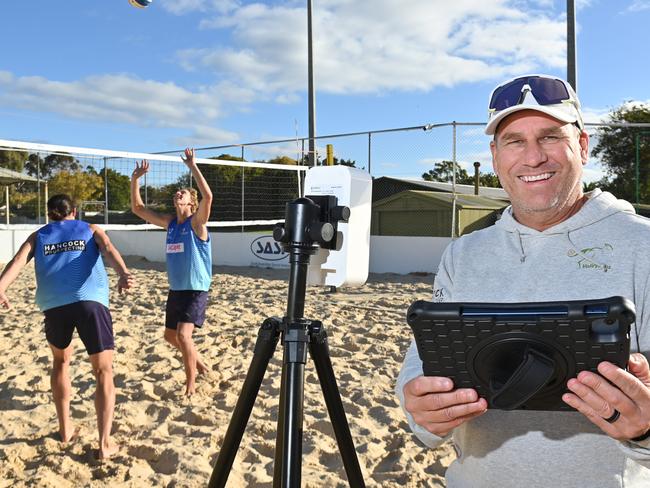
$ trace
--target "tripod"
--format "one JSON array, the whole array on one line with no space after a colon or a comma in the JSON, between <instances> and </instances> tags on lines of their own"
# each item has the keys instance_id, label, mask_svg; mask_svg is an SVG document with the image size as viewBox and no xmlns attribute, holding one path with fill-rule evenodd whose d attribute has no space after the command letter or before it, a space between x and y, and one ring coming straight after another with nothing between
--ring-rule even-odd
<instances>
[{"instance_id":1,"label":"tripod","mask_svg":"<svg viewBox=\"0 0 650 488\"><path fill-rule=\"evenodd\" d=\"M336 236L336 222L349 217L349 210L322 201L323 205L318 205L308 198L300 198L287 204L284 228L278 225L274 230L274 237L289 254L290 270L286 316L282 319L274 317L265 319L259 330L252 360L209 482L209 488L224 488L269 362L281 336L284 347L274 469L274 488L297 488L301 486L303 404L304 398L304 372L308 350L313 360L350 486L364 488L364 482L330 359L326 331L321 322L303 318L308 267L310 258L318 249L318 244L329 245Z\"/></svg>"}]
</instances>

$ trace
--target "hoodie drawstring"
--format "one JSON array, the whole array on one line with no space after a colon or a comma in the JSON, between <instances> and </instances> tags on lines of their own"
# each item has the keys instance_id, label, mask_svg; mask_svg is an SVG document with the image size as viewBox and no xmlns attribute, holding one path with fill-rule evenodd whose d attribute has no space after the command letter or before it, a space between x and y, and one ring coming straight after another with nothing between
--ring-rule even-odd
<instances>
[{"instance_id":1,"label":"hoodie drawstring","mask_svg":"<svg viewBox=\"0 0 650 488\"><path fill-rule=\"evenodd\" d=\"M526 256L521 235L521 234L518 229L514 229L518 237L519 246L520 250L520 263L524 263L526 259Z\"/></svg>"}]
</instances>

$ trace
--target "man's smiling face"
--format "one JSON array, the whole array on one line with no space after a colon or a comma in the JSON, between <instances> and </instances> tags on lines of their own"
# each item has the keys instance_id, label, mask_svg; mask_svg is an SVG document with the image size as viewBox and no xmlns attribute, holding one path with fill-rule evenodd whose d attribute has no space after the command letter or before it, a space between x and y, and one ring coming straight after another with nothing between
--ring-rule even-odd
<instances>
[{"instance_id":1,"label":"man's smiling face","mask_svg":"<svg viewBox=\"0 0 650 488\"><path fill-rule=\"evenodd\" d=\"M509 194L515 215L518 221L528 226L527 220L531 218L535 221L559 222L580 199L583 195L581 186L582 166L586 163L588 155L588 134L580 132L574 125L564 123L535 110L525 110L513 114L502 121L491 144L494 168L504 189Z\"/></svg>"}]
</instances>

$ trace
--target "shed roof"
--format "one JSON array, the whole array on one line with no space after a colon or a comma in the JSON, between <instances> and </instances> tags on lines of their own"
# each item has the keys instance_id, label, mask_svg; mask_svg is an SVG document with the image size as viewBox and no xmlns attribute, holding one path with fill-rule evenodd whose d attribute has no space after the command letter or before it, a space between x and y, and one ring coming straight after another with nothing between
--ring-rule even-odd
<instances>
[{"instance_id":1,"label":"shed roof","mask_svg":"<svg viewBox=\"0 0 650 488\"><path fill-rule=\"evenodd\" d=\"M375 202L375 207L380 207L396 200L408 197L413 197L419 199L441 203L451 206L455 194L420 190L407 190ZM471 195L462 195L456 194L456 206L459 208L472 209L491 209L498 210L506 207L508 203L502 200L483 196Z\"/></svg>"},{"instance_id":2,"label":"shed roof","mask_svg":"<svg viewBox=\"0 0 650 488\"><path fill-rule=\"evenodd\" d=\"M40 181L36 178L16 171L5 168L0 168L0 185L9 185L14 183L23 182L37 182Z\"/></svg>"},{"instance_id":3,"label":"shed roof","mask_svg":"<svg viewBox=\"0 0 650 488\"><path fill-rule=\"evenodd\" d=\"M416 179L385 177L386 176L377 178L377 180L390 180L399 181L415 185L422 188L440 192L447 192L451 193L454 189L453 183L420 180ZM503 188L498 188L479 186L479 196L488 197L503 200L509 200L509 196ZM456 184L455 187L455 191L457 194L474 195L474 185Z\"/></svg>"}]
</instances>

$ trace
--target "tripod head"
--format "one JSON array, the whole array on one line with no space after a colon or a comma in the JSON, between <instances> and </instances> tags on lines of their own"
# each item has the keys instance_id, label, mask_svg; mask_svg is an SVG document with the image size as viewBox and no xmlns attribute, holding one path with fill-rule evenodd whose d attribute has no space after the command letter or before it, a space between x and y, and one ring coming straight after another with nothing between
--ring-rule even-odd
<instances>
[{"instance_id":1,"label":"tripod head","mask_svg":"<svg viewBox=\"0 0 650 488\"><path fill-rule=\"evenodd\" d=\"M337 206L337 197L330 195L319 195L299 198L287 204L285 212L285 224L276 224L273 233L274 240L280 242L284 251L289 253L296 252L310 254L315 254L319 246L329 249L336 249L336 243L338 221L347 222L350 216L350 208L343 206Z\"/></svg>"},{"instance_id":2,"label":"tripod head","mask_svg":"<svg viewBox=\"0 0 650 488\"><path fill-rule=\"evenodd\" d=\"M307 276L310 257L316 253L320 246L336 246L337 225L340 220L349 218L350 212L347 207L338 206L336 197L329 195L309 198L301 197L285 205L285 224L276 224L273 234L274 239L280 243L284 251L289 253L290 271L289 286L287 306L287 317L289 322L302 318L307 281Z\"/></svg>"}]
</instances>

